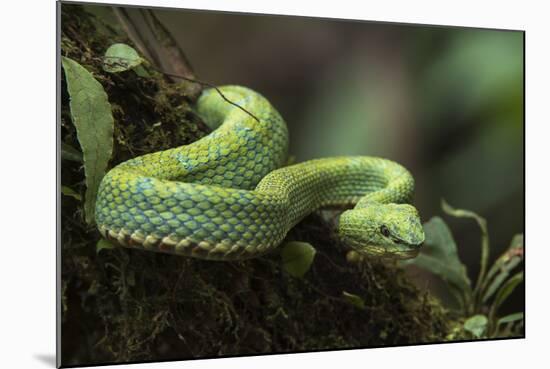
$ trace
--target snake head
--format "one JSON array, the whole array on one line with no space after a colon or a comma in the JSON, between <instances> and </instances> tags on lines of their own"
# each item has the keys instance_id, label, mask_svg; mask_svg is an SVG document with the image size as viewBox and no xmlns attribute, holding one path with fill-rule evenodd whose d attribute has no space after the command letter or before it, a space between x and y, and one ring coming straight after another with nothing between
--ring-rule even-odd
<instances>
[{"instance_id":1,"label":"snake head","mask_svg":"<svg viewBox=\"0 0 550 369\"><path fill-rule=\"evenodd\" d=\"M364 207L348 210L342 213L338 228L338 232L342 240L360 254L396 257L400 259L406 259L416 257L424 241L425 237L420 218L417 211L413 206L406 204L383 204L373 203Z\"/></svg>"}]
</instances>

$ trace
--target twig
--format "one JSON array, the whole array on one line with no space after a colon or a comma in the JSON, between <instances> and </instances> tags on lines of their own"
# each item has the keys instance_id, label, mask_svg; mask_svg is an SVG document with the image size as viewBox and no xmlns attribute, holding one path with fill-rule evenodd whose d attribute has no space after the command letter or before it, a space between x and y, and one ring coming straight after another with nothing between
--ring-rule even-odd
<instances>
[{"instance_id":1,"label":"twig","mask_svg":"<svg viewBox=\"0 0 550 369\"><path fill-rule=\"evenodd\" d=\"M149 68L157 72L167 76L178 78L185 80L189 82L199 84L207 87L212 88L221 96L223 100L232 105L238 108L253 118L259 123L261 121L256 116L246 109L238 104L233 102L226 97L217 86L207 82L193 78L189 78L182 75L177 74L169 72L163 70L148 64ZM111 64L116 64L112 63L112 59L124 60L128 61L132 61L133 59L121 57L113 56L106 57L102 57L101 59L103 63L107 59L109 59ZM120 66L126 66L128 65L120 63Z\"/></svg>"},{"instance_id":2,"label":"twig","mask_svg":"<svg viewBox=\"0 0 550 369\"><path fill-rule=\"evenodd\" d=\"M179 75L167 72L152 67L150 68L160 73L168 76L180 78L190 82L195 83L215 89L216 91L222 98L224 100L230 104L240 109L249 115L253 118L258 122L261 122L256 116L243 107L233 102L226 97L219 89L219 88L212 84L197 79L193 79L189 78Z\"/></svg>"}]
</instances>

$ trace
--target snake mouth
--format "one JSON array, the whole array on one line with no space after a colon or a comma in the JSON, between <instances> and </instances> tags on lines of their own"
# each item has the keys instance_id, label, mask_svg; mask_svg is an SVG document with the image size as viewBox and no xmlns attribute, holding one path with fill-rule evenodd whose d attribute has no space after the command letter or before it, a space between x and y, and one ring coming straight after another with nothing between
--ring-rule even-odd
<instances>
[{"instance_id":1,"label":"snake mouth","mask_svg":"<svg viewBox=\"0 0 550 369\"><path fill-rule=\"evenodd\" d=\"M396 257L400 259L410 259L416 257L419 253L423 245L423 242L419 243L414 243L400 242L402 243L397 243L401 246L405 247L405 249L395 251Z\"/></svg>"},{"instance_id":2,"label":"snake mouth","mask_svg":"<svg viewBox=\"0 0 550 369\"><path fill-rule=\"evenodd\" d=\"M419 252L423 245L423 242L417 243L410 243L402 239L396 237L392 237L392 241L397 245L403 249L395 250L390 253L394 253L396 258L403 259L408 259L416 257L419 253Z\"/></svg>"},{"instance_id":3,"label":"snake mouth","mask_svg":"<svg viewBox=\"0 0 550 369\"><path fill-rule=\"evenodd\" d=\"M402 260L415 258L419 254L420 250L420 247L415 245L414 248L413 248L406 250L399 251L392 254L395 258L400 259Z\"/></svg>"},{"instance_id":4,"label":"snake mouth","mask_svg":"<svg viewBox=\"0 0 550 369\"><path fill-rule=\"evenodd\" d=\"M392 248L388 248L380 245L369 245L361 250L356 250L360 253L369 256L377 256L382 258L395 259L402 260L415 258L419 254L422 244L410 244L402 243L399 249Z\"/></svg>"}]
</instances>

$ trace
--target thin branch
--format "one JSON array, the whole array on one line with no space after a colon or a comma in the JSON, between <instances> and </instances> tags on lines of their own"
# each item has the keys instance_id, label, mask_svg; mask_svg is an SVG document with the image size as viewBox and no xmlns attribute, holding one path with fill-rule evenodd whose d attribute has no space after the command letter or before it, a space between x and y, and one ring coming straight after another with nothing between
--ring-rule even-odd
<instances>
[{"instance_id":1,"label":"thin branch","mask_svg":"<svg viewBox=\"0 0 550 369\"><path fill-rule=\"evenodd\" d=\"M182 79L187 81L193 83L199 84L207 87L212 88L228 103L238 108L253 118L259 123L260 121L256 116L249 111L243 107L233 102L226 97L221 91L218 87L210 83L200 80L169 72L160 69L149 64L148 67L153 70L164 75L168 76ZM109 59L111 64L113 59L129 61L133 61L133 59L125 58L123 57L110 56L106 57L102 57L101 59L104 63L106 59ZM126 68L127 64L120 63L120 66L125 66Z\"/></svg>"},{"instance_id":2,"label":"thin branch","mask_svg":"<svg viewBox=\"0 0 550 369\"><path fill-rule=\"evenodd\" d=\"M180 75L175 74L166 72L153 68L151 68L158 72L168 76L180 78L190 82L195 83L212 88L221 96L223 100L234 106L238 108L253 118L259 123L261 121L256 116L249 111L243 107L235 103L230 100L221 92L219 88L214 85L207 82L196 79L187 78Z\"/></svg>"}]
</instances>

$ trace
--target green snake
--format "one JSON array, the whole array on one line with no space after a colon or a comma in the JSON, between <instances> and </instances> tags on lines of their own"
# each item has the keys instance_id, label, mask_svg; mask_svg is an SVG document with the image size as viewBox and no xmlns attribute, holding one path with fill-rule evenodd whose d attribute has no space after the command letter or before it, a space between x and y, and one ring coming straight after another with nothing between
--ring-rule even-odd
<instances>
[{"instance_id":1,"label":"green snake","mask_svg":"<svg viewBox=\"0 0 550 369\"><path fill-rule=\"evenodd\" d=\"M340 239L360 254L394 256L400 258L415 257L424 241L424 233L417 210L410 203L414 186L413 176L402 166L388 159L360 156L345 156L311 160L287 166L288 132L283 118L264 97L248 88L237 86L225 86L218 89L224 96L214 89L205 90L197 101L197 113L214 129L210 134L191 144L134 158L116 166L105 175L99 187L95 215L98 228L103 236L124 246L213 260L240 260L258 256L278 247L290 229L309 214L324 207L354 207L341 213L336 231Z\"/></svg>"}]
</instances>

